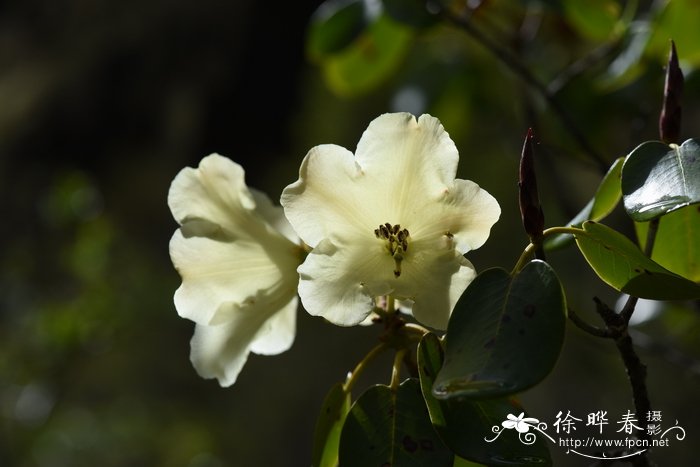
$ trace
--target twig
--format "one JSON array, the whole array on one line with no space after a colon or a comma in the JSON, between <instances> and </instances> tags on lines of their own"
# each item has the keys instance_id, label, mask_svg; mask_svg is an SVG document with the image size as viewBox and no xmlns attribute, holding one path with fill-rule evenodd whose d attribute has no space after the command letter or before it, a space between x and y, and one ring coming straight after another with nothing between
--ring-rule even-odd
<instances>
[{"instance_id":1,"label":"twig","mask_svg":"<svg viewBox=\"0 0 700 467\"><path fill-rule=\"evenodd\" d=\"M592 335L597 337L608 338L612 337L610 330L606 328L600 328L592 325L582 319L572 308L568 308L568 316L571 321L578 327L584 331Z\"/></svg>"},{"instance_id":2,"label":"twig","mask_svg":"<svg viewBox=\"0 0 700 467\"><path fill-rule=\"evenodd\" d=\"M616 50L619 44L619 39L603 44L573 63L565 69L547 84L547 91L552 95L556 95L575 78L609 55Z\"/></svg>"},{"instance_id":3,"label":"twig","mask_svg":"<svg viewBox=\"0 0 700 467\"><path fill-rule=\"evenodd\" d=\"M505 65L525 83L543 97L560 120L563 126L576 142L581 149L594 161L603 175L607 172L609 164L592 146L565 109L548 89L546 85L539 81L529 69L516 57L506 49L491 39L473 25L469 19L464 17L455 15L447 9L440 8L439 12L445 19L458 26L489 51L495 57Z\"/></svg>"}]
</instances>

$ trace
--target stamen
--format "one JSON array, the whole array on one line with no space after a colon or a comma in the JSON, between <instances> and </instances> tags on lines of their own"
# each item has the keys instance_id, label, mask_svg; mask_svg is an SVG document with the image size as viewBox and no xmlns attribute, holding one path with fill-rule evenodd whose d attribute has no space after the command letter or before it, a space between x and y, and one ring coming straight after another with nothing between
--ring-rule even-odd
<instances>
[{"instance_id":1,"label":"stamen","mask_svg":"<svg viewBox=\"0 0 700 467\"><path fill-rule=\"evenodd\" d=\"M406 228L402 229L399 223L392 225L387 222L374 230L375 236L386 241L385 246L388 252L393 258L395 263L395 267L393 273L396 278L400 277L401 273L401 264L404 259L404 253L407 253L410 234Z\"/></svg>"},{"instance_id":2,"label":"stamen","mask_svg":"<svg viewBox=\"0 0 700 467\"><path fill-rule=\"evenodd\" d=\"M380 225L379 228L381 232L383 238L389 238L389 233L388 228L384 225ZM386 225L388 225L387 223Z\"/></svg>"}]
</instances>

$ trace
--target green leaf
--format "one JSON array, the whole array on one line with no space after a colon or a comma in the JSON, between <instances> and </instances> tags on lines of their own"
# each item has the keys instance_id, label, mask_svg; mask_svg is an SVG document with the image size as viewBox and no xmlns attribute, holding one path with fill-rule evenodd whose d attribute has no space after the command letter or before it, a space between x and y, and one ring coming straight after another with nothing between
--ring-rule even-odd
<instances>
[{"instance_id":1,"label":"green leaf","mask_svg":"<svg viewBox=\"0 0 700 467\"><path fill-rule=\"evenodd\" d=\"M321 411L317 420L314 435L312 453L312 465L315 467L335 467L338 463L338 452L341 430L350 407L350 394L345 392L341 383L336 383L331 389L327 395L322 406Z\"/></svg>"},{"instance_id":2,"label":"green leaf","mask_svg":"<svg viewBox=\"0 0 700 467\"><path fill-rule=\"evenodd\" d=\"M435 15L430 13L427 8L427 2L423 1L407 0L382 0L386 13L393 19L399 22L415 28L424 28L432 26L439 22L439 18Z\"/></svg>"},{"instance_id":3,"label":"green leaf","mask_svg":"<svg viewBox=\"0 0 700 467\"><path fill-rule=\"evenodd\" d=\"M494 466L535 465L550 465L551 461L546 444L538 437L533 445L524 444L514 434L494 435L494 427L499 427L509 414L517 415L525 411L514 399L504 399L473 400L465 398L456 398L445 400L436 400L432 393L432 388L443 361L443 353L442 348L436 336L428 333L419 344L418 353L418 363L421 387L432 422L446 445L458 456L470 462L476 462ZM465 461L462 465L474 465ZM490 443L485 439L493 439Z\"/></svg>"},{"instance_id":4,"label":"green leaf","mask_svg":"<svg viewBox=\"0 0 700 467\"><path fill-rule=\"evenodd\" d=\"M571 24L581 33L591 39L597 41L603 41L607 39L616 32L616 26L621 16L622 10L619 2L614 0L588 0L584 1L566 1L562 3L566 17Z\"/></svg>"},{"instance_id":5,"label":"green leaf","mask_svg":"<svg viewBox=\"0 0 700 467\"><path fill-rule=\"evenodd\" d=\"M318 7L311 18L307 34L306 49L308 56L313 60L319 60L331 54L339 52L351 44L360 34L369 23L364 0L327 0Z\"/></svg>"},{"instance_id":6,"label":"green leaf","mask_svg":"<svg viewBox=\"0 0 700 467\"><path fill-rule=\"evenodd\" d=\"M473 398L495 397L516 393L534 385L543 379L553 368L562 346L565 326L566 307L563 290L555 273L547 263L537 260L529 263L519 272L512 276L502 269L492 269L482 272L469 286L458 302L448 324L445 363L435 382L432 393L440 399L462 396Z\"/></svg>"},{"instance_id":7,"label":"green leaf","mask_svg":"<svg viewBox=\"0 0 700 467\"><path fill-rule=\"evenodd\" d=\"M597 275L606 283L617 290L636 297L659 300L687 299L700 298L700 286L671 272L645 256L639 248L623 235L608 227L592 222L587 222L583 224L584 233L576 235L576 241L580 250Z\"/></svg>"},{"instance_id":8,"label":"green leaf","mask_svg":"<svg viewBox=\"0 0 700 467\"><path fill-rule=\"evenodd\" d=\"M665 61L668 54L669 40L673 39L678 49L682 61L690 66L697 66L700 62L700 29L697 24L697 20L700 16L700 4L695 0L674 0L662 2L663 8L655 18L652 27L653 34L649 41L648 52L660 58Z\"/></svg>"},{"instance_id":9,"label":"green leaf","mask_svg":"<svg viewBox=\"0 0 700 467\"><path fill-rule=\"evenodd\" d=\"M631 23L626 33L618 56L612 61L603 75L600 83L602 87L610 91L624 87L632 82L645 72L646 68L641 62L650 39L653 27L650 21L640 19Z\"/></svg>"},{"instance_id":10,"label":"green leaf","mask_svg":"<svg viewBox=\"0 0 700 467\"><path fill-rule=\"evenodd\" d=\"M620 157L614 162L600 183L594 196L587 204L567 225L578 227L584 222L588 220L600 221L608 216L614 209L622 196L621 187L621 174L624 158ZM564 247L573 242L573 236L568 234L561 234L549 237L545 240L544 245L547 250L552 250Z\"/></svg>"},{"instance_id":11,"label":"green leaf","mask_svg":"<svg viewBox=\"0 0 700 467\"><path fill-rule=\"evenodd\" d=\"M692 139L684 142L681 146L669 145L659 142L645 142L633 150L627 157L622 170L622 184L623 200L625 208L632 219L639 222L648 221L691 204L700 203L700 140Z\"/></svg>"},{"instance_id":12,"label":"green leaf","mask_svg":"<svg viewBox=\"0 0 700 467\"><path fill-rule=\"evenodd\" d=\"M688 206L665 215L660 218L651 258L660 265L671 271L695 282L700 282L700 208L696 206ZM649 222L635 224L641 248L645 247Z\"/></svg>"},{"instance_id":13,"label":"green leaf","mask_svg":"<svg viewBox=\"0 0 700 467\"><path fill-rule=\"evenodd\" d=\"M455 456L454 460L453 467L488 467L483 464L474 462Z\"/></svg>"},{"instance_id":14,"label":"green leaf","mask_svg":"<svg viewBox=\"0 0 700 467\"><path fill-rule=\"evenodd\" d=\"M340 95L347 96L356 95L370 91L390 77L401 62L411 43L413 36L411 29L397 23L386 16L381 15L365 29L363 33L353 42L351 46L339 53L325 58L322 62L322 66L325 79L331 90Z\"/></svg>"},{"instance_id":15,"label":"green leaf","mask_svg":"<svg viewBox=\"0 0 700 467\"><path fill-rule=\"evenodd\" d=\"M624 17L637 16L629 25L621 51L616 59L610 64L603 85L610 89L623 87L647 72L649 62L666 63L668 58L669 41L673 39L679 52L682 63L692 69L700 65L700 30L697 26L697 19L700 15L700 4L695 0L674 0L655 3L648 15L634 15L623 13ZM638 2L627 2L626 9L631 13L635 12L628 7ZM629 23L623 19L621 25ZM584 4L588 2L567 2Z\"/></svg>"},{"instance_id":16,"label":"green leaf","mask_svg":"<svg viewBox=\"0 0 700 467\"><path fill-rule=\"evenodd\" d=\"M426 465L438 467L451 467L453 463L453 453L441 442L430 421L417 379L406 379L395 392L388 386L378 385L371 387L361 395L351 408L342 431L340 442L340 464L344 467Z\"/></svg>"},{"instance_id":17,"label":"green leaf","mask_svg":"<svg viewBox=\"0 0 700 467\"><path fill-rule=\"evenodd\" d=\"M593 204L589 220L599 221L608 216L615 208L622 197L621 184L621 176L623 164L625 159L621 156L613 163L601 182L593 199Z\"/></svg>"}]
</instances>

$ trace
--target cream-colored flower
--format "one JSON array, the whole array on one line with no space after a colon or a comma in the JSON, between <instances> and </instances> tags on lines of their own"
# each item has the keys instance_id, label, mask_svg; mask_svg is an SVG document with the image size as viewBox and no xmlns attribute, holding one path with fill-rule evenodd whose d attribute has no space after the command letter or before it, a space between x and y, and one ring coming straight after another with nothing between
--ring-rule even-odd
<instances>
[{"instance_id":1,"label":"cream-colored flower","mask_svg":"<svg viewBox=\"0 0 700 467\"><path fill-rule=\"evenodd\" d=\"M384 114L372 121L360 140L355 154L337 145L321 145L312 149L302 162L299 179L283 191L281 202L288 219L303 241L314 248L298 270L300 274L299 294L306 311L340 325L356 325L368 316L378 296L388 296L412 303L412 314L421 323L439 329L445 329L450 314L458 298L475 276L475 270L463 254L482 245L489 236L490 229L500 216L500 207L493 197L470 180L455 179L458 161L458 151L439 121L426 114L418 119L407 113Z\"/></svg>"},{"instance_id":2,"label":"cream-colored flower","mask_svg":"<svg viewBox=\"0 0 700 467\"><path fill-rule=\"evenodd\" d=\"M173 180L168 197L168 203L174 217L180 225L170 241L170 256L183 281L175 294L174 301L179 315L197 323L191 344L191 360L198 373L204 378L216 378L223 387L234 383L250 352L267 355L279 354L291 346L295 337L298 274L296 270L302 259L298 240L279 207L275 207L265 195L246 187L243 168L228 159L214 153L202 160L197 169L185 168Z\"/></svg>"}]
</instances>

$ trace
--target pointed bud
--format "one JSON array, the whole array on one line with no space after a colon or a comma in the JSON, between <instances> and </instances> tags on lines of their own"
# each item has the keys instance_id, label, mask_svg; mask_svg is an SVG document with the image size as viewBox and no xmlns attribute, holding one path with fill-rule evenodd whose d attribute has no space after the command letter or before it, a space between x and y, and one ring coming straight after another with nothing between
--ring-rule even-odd
<instances>
[{"instance_id":1,"label":"pointed bud","mask_svg":"<svg viewBox=\"0 0 700 467\"><path fill-rule=\"evenodd\" d=\"M544 216L540 204L535 173L532 143L533 134L531 129L529 129L525 139L521 155L519 178L519 200L522 222L525 230L533 243L539 242L541 238L544 227Z\"/></svg>"},{"instance_id":2,"label":"pointed bud","mask_svg":"<svg viewBox=\"0 0 700 467\"><path fill-rule=\"evenodd\" d=\"M683 74L679 66L675 45L671 40L671 47L666 74L664 92L664 99L659 121L660 139L667 144L679 142L681 122L681 102L684 80Z\"/></svg>"}]
</instances>

